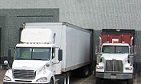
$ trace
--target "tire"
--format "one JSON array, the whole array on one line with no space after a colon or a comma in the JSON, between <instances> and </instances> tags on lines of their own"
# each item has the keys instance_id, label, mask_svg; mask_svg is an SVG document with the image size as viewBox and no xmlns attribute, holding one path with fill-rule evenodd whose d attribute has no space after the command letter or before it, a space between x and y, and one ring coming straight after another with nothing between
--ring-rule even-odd
<instances>
[{"instance_id":1,"label":"tire","mask_svg":"<svg viewBox=\"0 0 141 84\"><path fill-rule=\"evenodd\" d=\"M96 78L96 84L103 84L102 79L100 78Z\"/></svg>"},{"instance_id":2,"label":"tire","mask_svg":"<svg viewBox=\"0 0 141 84\"><path fill-rule=\"evenodd\" d=\"M49 84L54 84L54 83L53 79L51 79Z\"/></svg>"},{"instance_id":3,"label":"tire","mask_svg":"<svg viewBox=\"0 0 141 84\"><path fill-rule=\"evenodd\" d=\"M128 79L127 82L127 84L133 84L133 79Z\"/></svg>"}]
</instances>

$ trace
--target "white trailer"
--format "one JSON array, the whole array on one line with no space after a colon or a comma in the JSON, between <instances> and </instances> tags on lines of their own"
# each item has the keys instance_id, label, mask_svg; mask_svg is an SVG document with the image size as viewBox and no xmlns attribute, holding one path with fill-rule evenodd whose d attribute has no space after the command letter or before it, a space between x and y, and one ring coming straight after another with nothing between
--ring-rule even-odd
<instances>
[{"instance_id":1,"label":"white trailer","mask_svg":"<svg viewBox=\"0 0 141 84\"><path fill-rule=\"evenodd\" d=\"M9 68L5 74L5 76L3 80L4 84L10 83L36 83L41 84L39 83L49 84L47 83L52 84L56 83L56 81L60 84L68 84L70 83L69 78L72 72L73 71L77 71L85 77L89 75L90 68L91 62L91 50L90 46L92 42L91 41L91 36L92 32L88 30L82 28L65 22L61 22L63 23L25 23L23 29L21 33L21 36L20 43L16 45L14 59L12 67ZM6 62L4 63L8 65L8 61L4 61ZM25 55L24 50L27 50Z\"/></svg>"}]
</instances>

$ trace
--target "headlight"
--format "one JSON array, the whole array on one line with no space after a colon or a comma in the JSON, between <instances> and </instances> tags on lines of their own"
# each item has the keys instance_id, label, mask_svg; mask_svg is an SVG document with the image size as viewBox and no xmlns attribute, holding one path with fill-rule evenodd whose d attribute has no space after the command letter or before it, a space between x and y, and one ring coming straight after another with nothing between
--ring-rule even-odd
<instances>
[{"instance_id":1,"label":"headlight","mask_svg":"<svg viewBox=\"0 0 141 84\"><path fill-rule=\"evenodd\" d=\"M45 77L44 77L37 79L36 82L47 82L47 78Z\"/></svg>"},{"instance_id":2,"label":"headlight","mask_svg":"<svg viewBox=\"0 0 141 84\"><path fill-rule=\"evenodd\" d=\"M6 76L5 75L3 80L6 81L11 81L10 77Z\"/></svg>"},{"instance_id":3,"label":"headlight","mask_svg":"<svg viewBox=\"0 0 141 84\"><path fill-rule=\"evenodd\" d=\"M97 69L103 69L103 66L96 66Z\"/></svg>"},{"instance_id":4,"label":"headlight","mask_svg":"<svg viewBox=\"0 0 141 84\"><path fill-rule=\"evenodd\" d=\"M132 70L132 67L125 67L126 70Z\"/></svg>"}]
</instances>

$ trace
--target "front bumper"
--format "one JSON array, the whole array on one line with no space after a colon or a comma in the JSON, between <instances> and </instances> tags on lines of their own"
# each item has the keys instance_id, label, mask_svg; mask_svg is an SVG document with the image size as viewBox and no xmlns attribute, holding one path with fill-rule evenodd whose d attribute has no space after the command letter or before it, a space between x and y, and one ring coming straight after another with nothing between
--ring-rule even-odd
<instances>
[{"instance_id":1,"label":"front bumper","mask_svg":"<svg viewBox=\"0 0 141 84\"><path fill-rule=\"evenodd\" d=\"M126 79L132 79L133 78L133 74L131 73L104 73L98 72L100 73L96 73L96 77L100 78L109 79L123 79L121 80Z\"/></svg>"}]
</instances>

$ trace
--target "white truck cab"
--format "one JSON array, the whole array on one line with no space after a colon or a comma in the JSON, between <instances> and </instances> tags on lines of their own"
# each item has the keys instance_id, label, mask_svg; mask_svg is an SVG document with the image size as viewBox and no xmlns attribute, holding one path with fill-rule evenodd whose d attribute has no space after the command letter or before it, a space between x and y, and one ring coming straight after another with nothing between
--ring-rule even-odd
<instances>
[{"instance_id":1,"label":"white truck cab","mask_svg":"<svg viewBox=\"0 0 141 84\"><path fill-rule=\"evenodd\" d=\"M133 67L133 62L130 62L134 60L130 60L128 57L132 54L129 53L131 52L130 45L125 43L126 44L120 43L103 43L102 47L101 48L101 54L99 54L99 62L97 63L100 63L96 65L96 71L99 72L106 72L104 73L109 72L121 73L125 74L123 73L129 73L127 74L131 73L131 77L132 79ZM105 74L105 78L110 78L108 77L112 78L110 76L106 75ZM116 76L116 79L118 79L118 76ZM98 73L97 76L99 76ZM120 80L120 77L119 78Z\"/></svg>"},{"instance_id":2,"label":"white truck cab","mask_svg":"<svg viewBox=\"0 0 141 84\"><path fill-rule=\"evenodd\" d=\"M55 46L55 44L53 44L52 35L53 37L51 29L33 29L35 30L28 28L30 29L26 28L28 29L23 29L22 33L21 34L21 41L20 43L16 45L15 50L15 54L13 63L11 68L9 68L5 74L5 76L3 80L4 82L4 84L10 83L39 83L44 84L48 83L53 84L55 83L55 76L56 72L54 64L59 64L61 60L58 60L58 53L60 52L58 47Z\"/></svg>"}]
</instances>

